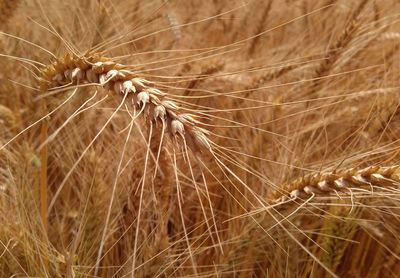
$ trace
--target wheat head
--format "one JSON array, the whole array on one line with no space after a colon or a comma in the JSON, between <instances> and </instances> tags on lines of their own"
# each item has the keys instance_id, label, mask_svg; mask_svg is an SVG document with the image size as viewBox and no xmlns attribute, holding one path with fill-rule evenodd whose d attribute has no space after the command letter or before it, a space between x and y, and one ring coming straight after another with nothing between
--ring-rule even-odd
<instances>
[{"instance_id":1,"label":"wheat head","mask_svg":"<svg viewBox=\"0 0 400 278\"><path fill-rule=\"evenodd\" d=\"M395 165L387 167L372 166L361 169L350 168L337 171L310 174L298 179L273 193L272 199L279 202L283 202L293 199L314 196L328 196L334 193L351 190L358 187L367 187L372 188L376 185L384 185L395 186L400 181L400 177L398 176L400 165Z\"/></svg>"}]
</instances>

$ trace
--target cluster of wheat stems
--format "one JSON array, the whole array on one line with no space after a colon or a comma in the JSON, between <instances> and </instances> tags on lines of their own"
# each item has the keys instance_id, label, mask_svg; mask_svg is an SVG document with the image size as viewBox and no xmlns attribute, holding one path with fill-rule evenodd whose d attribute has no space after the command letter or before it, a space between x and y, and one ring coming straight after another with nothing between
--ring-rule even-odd
<instances>
[{"instance_id":1,"label":"cluster of wheat stems","mask_svg":"<svg viewBox=\"0 0 400 278\"><path fill-rule=\"evenodd\" d=\"M0 4L0 219L0 277L396 277L400 271L400 217L400 62L400 5L398 1L326 0L163 1L57 0L2 0Z\"/></svg>"}]
</instances>

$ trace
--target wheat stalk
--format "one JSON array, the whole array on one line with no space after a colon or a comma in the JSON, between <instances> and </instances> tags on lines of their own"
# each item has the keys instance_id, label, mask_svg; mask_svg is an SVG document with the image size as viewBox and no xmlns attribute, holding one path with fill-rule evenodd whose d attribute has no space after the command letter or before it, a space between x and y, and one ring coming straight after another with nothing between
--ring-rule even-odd
<instances>
[{"instance_id":1,"label":"wheat stalk","mask_svg":"<svg viewBox=\"0 0 400 278\"><path fill-rule=\"evenodd\" d=\"M208 131L198 126L198 121L194 119L194 115L180 112L179 107L174 101L167 100L165 93L151 86L151 82L143 78L138 77L124 65L115 62L107 58L97 55L88 55L81 57L71 54L67 54L62 58L55 61L42 70L39 82L41 90L45 92L68 88L76 85L89 84L103 87L106 91L110 91L118 96L128 95L132 97L132 101L134 108L139 110L144 116L147 121L151 123L161 123L165 131L170 134L173 139L183 139L184 144L190 148L193 152L202 152L205 150L211 150L210 141L208 137Z\"/></svg>"},{"instance_id":2,"label":"wheat stalk","mask_svg":"<svg viewBox=\"0 0 400 278\"><path fill-rule=\"evenodd\" d=\"M295 199L310 196L327 196L333 193L350 190L353 188L362 187L366 187L373 188L374 185L396 185L400 181L400 177L398 176L400 165L388 166L390 167L372 166L358 170L353 168L330 172L310 174L298 179L272 194L272 199L279 202L284 202L290 199Z\"/></svg>"}]
</instances>

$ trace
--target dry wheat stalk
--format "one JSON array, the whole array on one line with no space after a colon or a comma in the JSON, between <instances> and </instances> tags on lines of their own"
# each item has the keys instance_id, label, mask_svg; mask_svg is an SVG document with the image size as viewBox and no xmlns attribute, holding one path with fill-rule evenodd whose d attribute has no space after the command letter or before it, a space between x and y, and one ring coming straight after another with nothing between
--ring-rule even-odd
<instances>
[{"instance_id":1,"label":"dry wheat stalk","mask_svg":"<svg viewBox=\"0 0 400 278\"><path fill-rule=\"evenodd\" d=\"M350 190L357 187L373 187L373 185L394 185L400 181L399 171L400 169L400 165L388 166L390 167L372 166L361 169L350 168L331 172L310 174L298 179L291 183L285 186L280 190L276 191L271 199L281 202L288 201L286 200L310 196L326 196L336 192Z\"/></svg>"},{"instance_id":2,"label":"dry wheat stalk","mask_svg":"<svg viewBox=\"0 0 400 278\"><path fill-rule=\"evenodd\" d=\"M75 85L90 84L103 87L106 91L110 91L116 95L121 96L125 95L130 96L134 107L140 111L148 122L157 124L161 122L164 129L174 140L181 139L192 151L201 152L205 150L211 150L210 141L208 138L208 131L198 126L199 122L195 120L192 114L180 112L177 104L173 101L167 100L165 93L151 86L152 82L136 76L135 73L129 70L125 66L98 55L88 55L81 57L75 55L67 54L62 58L57 60L42 70L39 80L41 91L50 91L68 88Z\"/></svg>"}]
</instances>

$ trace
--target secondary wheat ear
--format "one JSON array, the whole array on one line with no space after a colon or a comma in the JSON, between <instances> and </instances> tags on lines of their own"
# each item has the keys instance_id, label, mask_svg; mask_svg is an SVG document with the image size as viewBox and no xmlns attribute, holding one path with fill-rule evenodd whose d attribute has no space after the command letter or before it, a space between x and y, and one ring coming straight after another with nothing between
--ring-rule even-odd
<instances>
[{"instance_id":1,"label":"secondary wheat ear","mask_svg":"<svg viewBox=\"0 0 400 278\"><path fill-rule=\"evenodd\" d=\"M168 133L175 142L179 139L193 151L198 152L211 151L211 146L208 131L198 126L199 122L195 119L195 115L181 112L178 105L174 101L166 99L167 94L153 87L151 82L143 78L139 77L125 66L115 62L108 58L97 55L87 55L80 57L71 54L67 54L63 57L58 59L51 64L42 69L39 79L39 83L40 89L44 92L55 90L62 88L64 89L80 84L91 84L95 86L101 86L107 91L114 93L116 97L121 97L125 95L131 96L134 107L140 111L148 123L157 125L161 123L165 132Z\"/></svg>"},{"instance_id":2,"label":"secondary wheat ear","mask_svg":"<svg viewBox=\"0 0 400 278\"><path fill-rule=\"evenodd\" d=\"M333 193L340 191L350 190L359 187L373 188L375 186L398 186L400 181L400 165L394 165L388 167L372 166L362 169L354 169L356 168L345 169L333 172L319 173L310 174L298 179L278 190L269 198L278 202L284 202L288 200L315 195L316 196L328 196Z\"/></svg>"}]
</instances>

